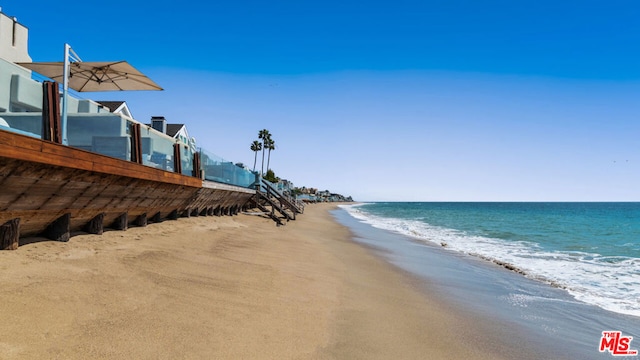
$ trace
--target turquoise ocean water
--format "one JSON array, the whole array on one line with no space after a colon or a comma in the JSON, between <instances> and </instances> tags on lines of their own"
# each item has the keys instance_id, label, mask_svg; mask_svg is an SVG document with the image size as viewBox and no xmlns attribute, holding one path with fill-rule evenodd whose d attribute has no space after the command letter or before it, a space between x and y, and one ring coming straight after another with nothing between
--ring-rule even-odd
<instances>
[{"instance_id":1,"label":"turquoise ocean water","mask_svg":"<svg viewBox=\"0 0 640 360\"><path fill-rule=\"evenodd\" d=\"M640 317L640 203L412 203L390 202L386 203L370 203L343 207L354 217L375 227L403 234L418 241L436 244L449 251L458 252L503 265L521 272L527 277L565 289L577 300L614 312Z\"/></svg>"}]
</instances>

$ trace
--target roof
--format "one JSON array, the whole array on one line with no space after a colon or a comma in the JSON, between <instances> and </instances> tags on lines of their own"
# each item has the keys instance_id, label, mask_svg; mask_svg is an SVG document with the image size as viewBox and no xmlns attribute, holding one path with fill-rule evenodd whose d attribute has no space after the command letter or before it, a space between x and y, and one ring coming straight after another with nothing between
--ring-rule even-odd
<instances>
[{"instance_id":1,"label":"roof","mask_svg":"<svg viewBox=\"0 0 640 360\"><path fill-rule=\"evenodd\" d=\"M108 108L110 112L122 114L130 118L133 118L133 116L127 105L125 101L95 101L99 104Z\"/></svg>"},{"instance_id":2,"label":"roof","mask_svg":"<svg viewBox=\"0 0 640 360\"><path fill-rule=\"evenodd\" d=\"M106 107L112 112L114 112L121 106L126 102L122 101L96 101L100 104Z\"/></svg>"},{"instance_id":3,"label":"roof","mask_svg":"<svg viewBox=\"0 0 640 360\"><path fill-rule=\"evenodd\" d=\"M186 125L182 124L167 124L167 129L166 134L172 137L176 137L174 136Z\"/></svg>"}]
</instances>

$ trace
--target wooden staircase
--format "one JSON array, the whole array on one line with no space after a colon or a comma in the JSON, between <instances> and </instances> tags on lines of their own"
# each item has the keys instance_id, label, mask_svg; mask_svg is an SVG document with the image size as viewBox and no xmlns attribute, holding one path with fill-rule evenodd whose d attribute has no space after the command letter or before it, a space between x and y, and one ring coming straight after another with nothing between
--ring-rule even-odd
<instances>
[{"instance_id":1,"label":"wooden staircase","mask_svg":"<svg viewBox=\"0 0 640 360\"><path fill-rule=\"evenodd\" d=\"M304 210L304 204L277 190L275 186L270 182L261 178L255 183L256 193L254 196L253 201L258 208L265 213L279 225L284 225L283 219L284 220L288 221L296 219L296 214L302 214Z\"/></svg>"}]
</instances>

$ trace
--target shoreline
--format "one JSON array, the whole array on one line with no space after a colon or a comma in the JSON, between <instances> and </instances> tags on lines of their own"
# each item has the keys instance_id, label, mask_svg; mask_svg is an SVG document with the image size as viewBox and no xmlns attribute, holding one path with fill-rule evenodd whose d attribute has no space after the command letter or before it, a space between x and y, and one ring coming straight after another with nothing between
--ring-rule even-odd
<instances>
[{"instance_id":1,"label":"shoreline","mask_svg":"<svg viewBox=\"0 0 640 360\"><path fill-rule=\"evenodd\" d=\"M454 306L455 311L462 311L481 318L483 322L492 323L491 329L511 329L500 336L499 342L524 345L539 354L538 358L589 358L610 358L610 354L597 351L603 332L610 328L617 329L635 338L640 334L640 319L631 315L617 313L577 300L566 290L524 275L482 258L448 250L434 243L429 243L398 233L377 228L365 222L361 222L344 211L333 212L339 223L349 227L355 234L355 241L369 247L383 259L427 285L426 289Z\"/></svg>"},{"instance_id":2,"label":"shoreline","mask_svg":"<svg viewBox=\"0 0 640 360\"><path fill-rule=\"evenodd\" d=\"M79 235L66 242L29 242L16 251L0 253L4 290L0 295L4 309L0 316L0 332L11 335L0 341L0 357L6 359L49 358L71 359L102 358L114 359L235 358L387 359L396 358L537 359L536 353L519 344L506 342L502 337L507 329L497 328L492 320L457 311L446 303L446 297L429 293L429 287L387 262L370 249L354 241L351 231L330 215L336 204L314 204L307 207L304 215L282 227L276 227L272 220L258 216L208 217L185 218L122 231L108 231L101 235Z\"/></svg>"}]
</instances>

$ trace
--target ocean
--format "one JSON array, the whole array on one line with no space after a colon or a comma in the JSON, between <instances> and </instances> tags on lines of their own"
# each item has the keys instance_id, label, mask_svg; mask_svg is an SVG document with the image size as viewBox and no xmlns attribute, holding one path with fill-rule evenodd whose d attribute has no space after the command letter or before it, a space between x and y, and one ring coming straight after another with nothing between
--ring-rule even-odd
<instances>
[{"instance_id":1,"label":"ocean","mask_svg":"<svg viewBox=\"0 0 640 360\"><path fill-rule=\"evenodd\" d=\"M540 202L530 203L468 202L379 202L340 206L344 212L335 214L340 222L351 228L357 240L378 249L391 262L407 271L414 273L441 287L463 303L502 319L508 324L516 322L534 333L539 345L555 357L564 346L547 346L550 340L560 337L566 340L570 355L580 354L579 358L605 358L612 355L607 352L597 352L603 331L616 331L637 338L630 348L640 349L640 203L582 203ZM571 355L561 358L575 358Z\"/></svg>"}]
</instances>

